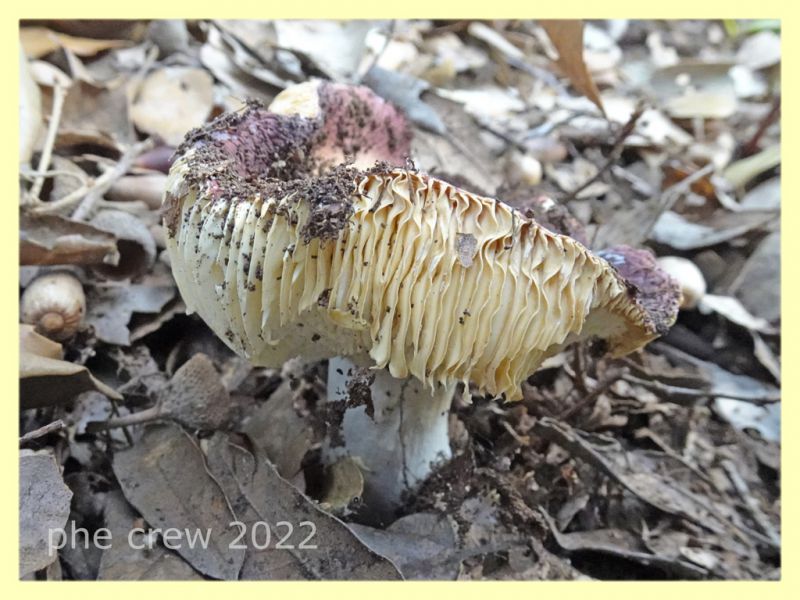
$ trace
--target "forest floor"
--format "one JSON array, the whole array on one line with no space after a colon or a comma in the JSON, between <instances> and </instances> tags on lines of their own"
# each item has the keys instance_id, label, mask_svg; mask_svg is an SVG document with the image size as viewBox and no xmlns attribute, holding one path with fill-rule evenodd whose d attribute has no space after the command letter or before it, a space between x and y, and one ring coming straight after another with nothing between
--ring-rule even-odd
<instances>
[{"instance_id":1,"label":"forest floor","mask_svg":"<svg viewBox=\"0 0 800 600\"><path fill-rule=\"evenodd\" d=\"M780 29L773 21L587 21L580 35L533 21L276 22L272 21L46 21L21 23L20 292L52 270L70 272L86 293L84 322L57 345L21 325L20 576L31 579L682 579L780 579ZM255 368L231 352L195 314L188 317L170 272L159 210L171 157L186 132L254 98L268 104L285 86L315 78L367 84L407 113L414 126L413 161L421 171L457 175L462 186L524 209L543 194L564 205L584 226L592 250L619 244L649 247L658 257L679 257L677 276L687 288L687 303L669 334L623 359L594 358L579 344L552 358L523 384L524 400L507 404L473 394L471 403L457 400L449 418L453 457L408 499L392 523L360 523L362 481L353 464L326 470L320 460L326 425L326 363L289 362L281 369ZM200 378L232 401L237 416L224 431L197 431L170 420L102 431L91 423L144 410L183 388L178 369L199 352L209 357ZM112 544L68 544L48 553L48 530L61 527L112 532ZM211 530L210 547L170 549L166 528ZM265 546L258 521L273 523L272 536L290 540L286 547ZM303 550L303 539L312 539L317 550Z\"/></svg>"}]
</instances>

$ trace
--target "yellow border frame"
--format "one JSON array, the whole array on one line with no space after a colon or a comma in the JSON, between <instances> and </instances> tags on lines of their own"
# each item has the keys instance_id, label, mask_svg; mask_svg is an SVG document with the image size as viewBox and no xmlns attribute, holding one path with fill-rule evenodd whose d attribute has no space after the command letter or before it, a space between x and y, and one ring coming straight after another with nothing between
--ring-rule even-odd
<instances>
[{"instance_id":1,"label":"yellow border frame","mask_svg":"<svg viewBox=\"0 0 800 600\"><path fill-rule=\"evenodd\" d=\"M433 582L371 583L348 582L298 583L220 582L216 584L168 582L115 583L71 582L22 582L18 581L18 459L18 385L17 380L18 242L17 124L16 91L0 94L3 110L3 131L11 132L1 150L2 187L7 191L0 207L4 216L0 221L0 279L2 283L0 337L6 344L0 366L9 391L2 428L0 460L6 492L1 498L3 532L0 577L4 590L24 597L79 598L114 596L135 597L143 593L185 594L209 598L220 590L216 585L229 586L228 593L301 597L352 598L361 595L379 595L387 600L421 594L485 600L486 596L519 597L558 594L560 599L596 597L673 600L677 594L695 596L714 594L725 598L800 597L797 574L792 567L797 548L799 472L794 471L791 457L796 457L800 430L798 422L798 373L791 368L784 370L783 437L782 526L783 548L783 577L781 582ZM187 6L147 0L129 4L108 1L74 1L32 0L23 4L11 0L2 8L3 72L15 91L17 84L18 22L20 18L128 18L139 17L158 18L213 17L228 18L451 18L459 17L494 18L782 18L783 93L782 132L784 153L791 157L797 145L798 84L793 75L798 72L798 27L789 1L761 0L742 6L720 0L675 0L649 3L627 0L608 0L588 6L572 1L519 3L507 0L467 3L456 0L403 0L396 4L360 4L351 0L307 0L295 3L264 3L259 6L226 5L227 12L208 0L196 0ZM792 277L793 261L782 260L784 365L795 366L800 354L797 342L798 314L790 311L786 298L797 296L799 276ZM795 170L783 172L783 224L798 225L800 188ZM782 257L798 257L800 236L783 236Z\"/></svg>"}]
</instances>

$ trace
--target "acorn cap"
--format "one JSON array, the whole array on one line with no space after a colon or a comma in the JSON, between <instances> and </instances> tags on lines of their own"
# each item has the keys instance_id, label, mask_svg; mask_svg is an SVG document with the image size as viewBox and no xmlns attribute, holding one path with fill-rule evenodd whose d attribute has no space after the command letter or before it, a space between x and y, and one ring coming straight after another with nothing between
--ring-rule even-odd
<instances>
[{"instance_id":1,"label":"acorn cap","mask_svg":"<svg viewBox=\"0 0 800 600\"><path fill-rule=\"evenodd\" d=\"M298 111L292 116L274 114L254 105L239 114L223 118L190 135L170 173L165 202L167 245L175 278L184 299L233 350L260 366L276 366L299 354L310 360L347 355L364 358L400 379L412 375L429 385L472 381L485 393L520 399L520 383L546 359L577 339L600 337L614 356L630 352L663 333L676 318L678 292L675 283L658 270L650 254L629 248L615 248L604 257L593 254L573 238L551 232L500 201L473 194L413 170L381 164L367 169L369 161L401 162L398 139L406 149L408 140L401 114L367 90L322 83L314 88L320 99L318 111L282 99L278 108ZM356 165L324 164L340 144L331 147L329 119L335 119ZM372 127L375 118L386 127Z\"/></svg>"}]
</instances>

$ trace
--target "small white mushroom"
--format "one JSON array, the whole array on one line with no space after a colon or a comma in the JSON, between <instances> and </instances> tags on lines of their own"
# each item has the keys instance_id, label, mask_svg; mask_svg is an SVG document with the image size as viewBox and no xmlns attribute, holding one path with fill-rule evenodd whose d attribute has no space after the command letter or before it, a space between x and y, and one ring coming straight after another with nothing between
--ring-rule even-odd
<instances>
[{"instance_id":1,"label":"small white mushroom","mask_svg":"<svg viewBox=\"0 0 800 600\"><path fill-rule=\"evenodd\" d=\"M542 177L542 165L536 158L529 154L520 152L513 149L507 159L506 166L506 176L511 184L523 184L529 186L535 186L541 183Z\"/></svg>"},{"instance_id":2,"label":"small white mushroom","mask_svg":"<svg viewBox=\"0 0 800 600\"><path fill-rule=\"evenodd\" d=\"M704 276L698 267L691 261L685 258L674 256L665 256L657 259L658 266L679 282L682 296L680 304L680 309L694 309L706 293L707 289L707 285Z\"/></svg>"},{"instance_id":3,"label":"small white mushroom","mask_svg":"<svg viewBox=\"0 0 800 600\"><path fill-rule=\"evenodd\" d=\"M20 312L22 323L34 325L37 332L55 341L65 341L74 336L81 327L86 310L85 294L81 283L73 274L66 271L58 271L44 274L33 280L27 287L22 295Z\"/></svg>"}]
</instances>

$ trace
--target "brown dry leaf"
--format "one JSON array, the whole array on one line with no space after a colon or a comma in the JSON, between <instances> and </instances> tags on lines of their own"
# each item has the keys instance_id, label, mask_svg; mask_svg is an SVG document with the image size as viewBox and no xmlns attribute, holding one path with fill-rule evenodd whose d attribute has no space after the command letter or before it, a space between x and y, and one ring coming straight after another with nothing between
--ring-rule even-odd
<instances>
[{"instance_id":1,"label":"brown dry leaf","mask_svg":"<svg viewBox=\"0 0 800 600\"><path fill-rule=\"evenodd\" d=\"M267 401L256 408L244 424L243 430L251 439L255 445L263 448L271 462L273 462L281 476L291 481L301 472L303 459L313 442L313 432L310 424L297 414L294 408L295 393L292 389L289 379L284 379L280 386L272 393Z\"/></svg>"},{"instance_id":2,"label":"brown dry leaf","mask_svg":"<svg viewBox=\"0 0 800 600\"><path fill-rule=\"evenodd\" d=\"M114 390L93 376L85 366L35 354L24 350L20 355L20 401L22 410L67 403L83 392L93 390L98 391L115 400L122 400L122 396Z\"/></svg>"},{"instance_id":3,"label":"brown dry leaf","mask_svg":"<svg viewBox=\"0 0 800 600\"><path fill-rule=\"evenodd\" d=\"M435 513L414 513L403 517L393 522L387 529L383 530L353 523L349 524L350 529L366 544L375 551L391 559L407 580L455 580L458 574L461 558L457 550L457 535L452 521L447 515Z\"/></svg>"},{"instance_id":4,"label":"brown dry leaf","mask_svg":"<svg viewBox=\"0 0 800 600\"><path fill-rule=\"evenodd\" d=\"M583 57L583 20L539 20L540 25L544 28L557 51L559 55L557 63L561 70L568 78L577 91L588 98L605 114L604 108L597 87L588 70Z\"/></svg>"},{"instance_id":5,"label":"brown dry leaf","mask_svg":"<svg viewBox=\"0 0 800 600\"><path fill-rule=\"evenodd\" d=\"M43 357L61 360L63 353L62 345L36 332L34 325L26 324L19 324L20 332L19 344L20 352L29 352Z\"/></svg>"},{"instance_id":6,"label":"brown dry leaf","mask_svg":"<svg viewBox=\"0 0 800 600\"><path fill-rule=\"evenodd\" d=\"M738 237L760 228L777 219L776 213L762 212L730 213L726 211L718 211L702 222L691 222L675 211L665 211L658 218L650 234L650 239L679 250L690 250L712 246Z\"/></svg>"},{"instance_id":7,"label":"brown dry leaf","mask_svg":"<svg viewBox=\"0 0 800 600\"><path fill-rule=\"evenodd\" d=\"M20 216L20 265L114 264L120 259L114 236L83 222L75 221L56 215L38 215L22 212Z\"/></svg>"},{"instance_id":8,"label":"brown dry leaf","mask_svg":"<svg viewBox=\"0 0 800 600\"><path fill-rule=\"evenodd\" d=\"M50 548L50 536L51 530L65 529L70 511L70 504L73 494L63 481L60 468L50 450L36 452L24 449L19 454L19 573L20 577L46 567L57 559L57 552Z\"/></svg>"},{"instance_id":9,"label":"brown dry leaf","mask_svg":"<svg viewBox=\"0 0 800 600\"><path fill-rule=\"evenodd\" d=\"M325 513L282 478L260 450L246 448L246 441L218 432L205 445L205 454L196 442L179 428L167 425L149 427L137 445L115 455L113 468L127 498L154 527L199 530L212 540L207 549L183 543L178 552L193 567L207 576L219 579L398 579L399 575L392 564L363 545L342 522ZM256 527L254 523L266 523L271 529L271 542L265 543L266 530L263 525ZM243 527L229 525L236 519L245 527L246 536L239 536ZM254 541L265 548L259 551L252 545ZM283 538L283 548L274 547ZM248 548L241 550L233 541Z\"/></svg>"},{"instance_id":10,"label":"brown dry leaf","mask_svg":"<svg viewBox=\"0 0 800 600\"><path fill-rule=\"evenodd\" d=\"M208 540L206 549L201 542L190 544L188 539L183 540L177 553L202 574L215 579L237 579L246 551L237 547L238 528L229 524L238 518L231 510L223 489L209 474L200 448L177 425L149 426L137 444L114 455L113 469L127 500L139 511L151 526L161 528L175 527L190 534L196 532Z\"/></svg>"},{"instance_id":11,"label":"brown dry leaf","mask_svg":"<svg viewBox=\"0 0 800 600\"><path fill-rule=\"evenodd\" d=\"M206 70L184 67L166 67L153 72L143 81L133 100L131 107L131 116L138 129L146 133L160 136L168 145L179 145L188 131L203 124L210 115L214 102L213 80Z\"/></svg>"},{"instance_id":12,"label":"brown dry leaf","mask_svg":"<svg viewBox=\"0 0 800 600\"><path fill-rule=\"evenodd\" d=\"M79 56L93 56L105 50L130 46L130 42L123 40L97 39L78 37L56 32L44 27L25 27L20 29L20 41L28 57L35 58L40 58L60 48L65 48Z\"/></svg>"},{"instance_id":13,"label":"brown dry leaf","mask_svg":"<svg viewBox=\"0 0 800 600\"><path fill-rule=\"evenodd\" d=\"M98 87L84 81L76 81L69 89L65 99L57 140L58 146L82 143L92 143L118 150L120 145L125 145L134 139L133 130L129 119L127 94L125 86L109 87Z\"/></svg>"},{"instance_id":14,"label":"brown dry leaf","mask_svg":"<svg viewBox=\"0 0 800 600\"><path fill-rule=\"evenodd\" d=\"M697 566L678 557L669 557L651 553L646 550L641 539L629 531L618 529L597 529L590 531L579 531L568 533L563 533L558 530L554 521L544 509L539 509L547 521L554 539L560 547L569 552L595 552L625 559L636 562L648 567L655 567L673 575L686 579L696 579L704 577L708 574L706 570Z\"/></svg>"}]
</instances>

